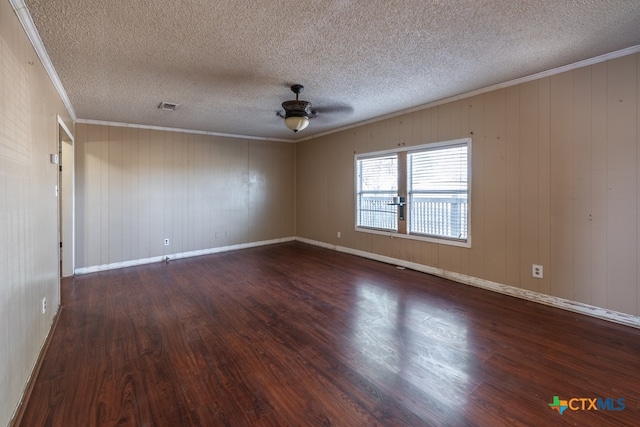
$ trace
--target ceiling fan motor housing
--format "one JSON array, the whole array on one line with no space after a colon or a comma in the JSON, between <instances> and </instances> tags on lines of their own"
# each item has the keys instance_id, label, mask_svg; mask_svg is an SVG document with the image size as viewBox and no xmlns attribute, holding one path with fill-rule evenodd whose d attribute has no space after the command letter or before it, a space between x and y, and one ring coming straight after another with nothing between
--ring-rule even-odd
<instances>
[{"instance_id":1,"label":"ceiling fan motor housing","mask_svg":"<svg viewBox=\"0 0 640 427\"><path fill-rule=\"evenodd\" d=\"M305 116L307 117L311 116L311 103L306 101L300 100L290 100L282 103L282 107L285 111L285 117L301 117Z\"/></svg>"},{"instance_id":2,"label":"ceiling fan motor housing","mask_svg":"<svg viewBox=\"0 0 640 427\"><path fill-rule=\"evenodd\" d=\"M309 118L316 116L311 109L311 103L303 100L299 100L299 94L305 88L301 85L296 84L296 85L291 86L291 91L297 95L295 100L286 101L281 104L285 112L284 119L285 117L285 124L287 127L295 132L305 129L309 123Z\"/></svg>"}]
</instances>

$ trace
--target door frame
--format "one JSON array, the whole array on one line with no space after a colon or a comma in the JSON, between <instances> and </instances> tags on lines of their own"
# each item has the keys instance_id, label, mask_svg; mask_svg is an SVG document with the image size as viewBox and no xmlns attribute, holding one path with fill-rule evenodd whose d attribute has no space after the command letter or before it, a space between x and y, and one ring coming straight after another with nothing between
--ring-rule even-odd
<instances>
[{"instance_id":1,"label":"door frame","mask_svg":"<svg viewBox=\"0 0 640 427\"><path fill-rule=\"evenodd\" d=\"M69 129L60 116L57 117L58 133L59 168L58 177L58 231L60 246L60 277L67 277L75 275L75 155L75 139L73 134Z\"/></svg>"}]
</instances>

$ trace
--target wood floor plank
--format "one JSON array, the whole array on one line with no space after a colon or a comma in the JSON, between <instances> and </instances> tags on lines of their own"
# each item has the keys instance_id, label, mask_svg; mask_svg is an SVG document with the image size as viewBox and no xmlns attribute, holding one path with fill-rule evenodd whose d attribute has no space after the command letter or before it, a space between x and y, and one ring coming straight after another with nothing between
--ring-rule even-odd
<instances>
[{"instance_id":1,"label":"wood floor plank","mask_svg":"<svg viewBox=\"0 0 640 427\"><path fill-rule=\"evenodd\" d=\"M63 308L22 419L21 426L430 426L573 425L624 426L640 425L640 330L463 285L437 277L296 242L79 276L62 281ZM625 410L567 410L561 415L549 406L555 397L624 398Z\"/></svg>"}]
</instances>

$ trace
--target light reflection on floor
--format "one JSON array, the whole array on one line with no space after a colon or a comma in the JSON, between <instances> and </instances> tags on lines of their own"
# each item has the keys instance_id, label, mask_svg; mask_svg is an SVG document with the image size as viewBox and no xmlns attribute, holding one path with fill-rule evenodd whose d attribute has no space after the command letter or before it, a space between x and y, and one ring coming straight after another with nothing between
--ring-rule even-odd
<instances>
[{"instance_id":1,"label":"light reflection on floor","mask_svg":"<svg viewBox=\"0 0 640 427\"><path fill-rule=\"evenodd\" d=\"M415 393L421 393L420 401L431 401L448 407L452 410L463 407L469 395L477 385L470 383L469 369L473 369L473 355L469 348L467 320L433 305L425 299L413 300L395 290L368 282L362 282L357 285L357 299L354 307L350 354L359 372L382 385L386 383L405 390L405 395L400 400L410 408L416 405Z\"/></svg>"}]
</instances>

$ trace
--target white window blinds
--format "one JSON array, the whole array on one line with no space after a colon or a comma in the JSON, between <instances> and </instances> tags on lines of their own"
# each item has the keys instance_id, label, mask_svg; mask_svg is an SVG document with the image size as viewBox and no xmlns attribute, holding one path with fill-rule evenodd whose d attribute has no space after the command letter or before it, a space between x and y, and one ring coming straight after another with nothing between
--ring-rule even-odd
<instances>
[{"instance_id":1,"label":"white window blinds","mask_svg":"<svg viewBox=\"0 0 640 427\"><path fill-rule=\"evenodd\" d=\"M466 241L468 233L468 145L464 144L446 145L408 153L408 160L409 233Z\"/></svg>"}]
</instances>

